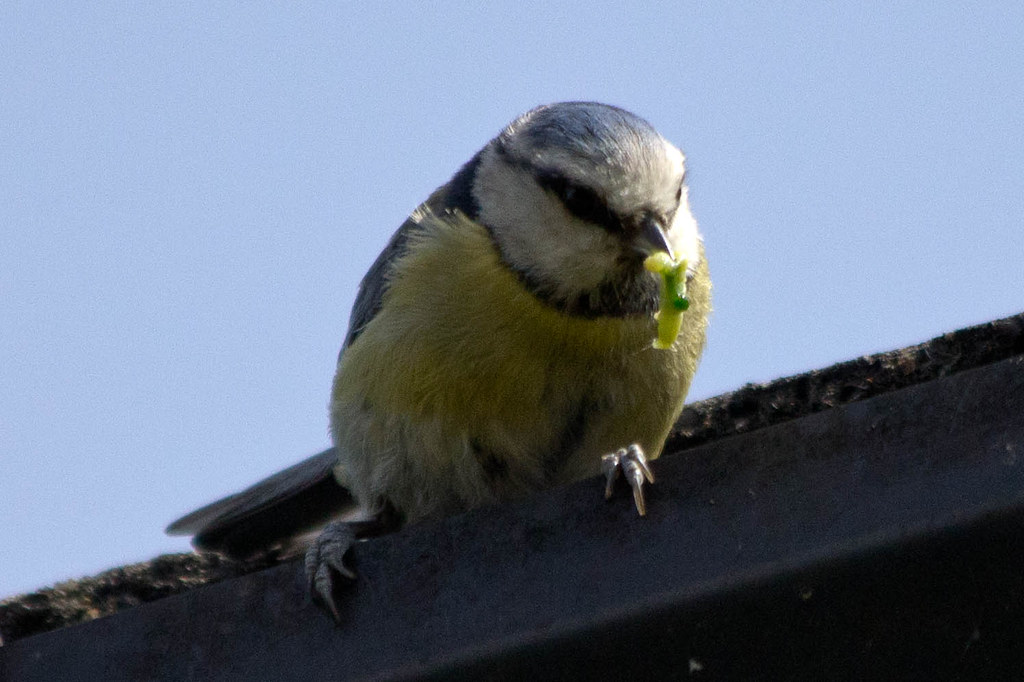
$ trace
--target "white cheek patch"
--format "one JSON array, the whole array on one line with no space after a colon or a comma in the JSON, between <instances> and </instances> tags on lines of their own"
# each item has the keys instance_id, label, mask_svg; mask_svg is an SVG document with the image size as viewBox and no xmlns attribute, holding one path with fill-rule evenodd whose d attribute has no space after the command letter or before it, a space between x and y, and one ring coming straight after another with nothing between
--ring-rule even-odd
<instances>
[{"instance_id":1,"label":"white cheek patch","mask_svg":"<svg viewBox=\"0 0 1024 682\"><path fill-rule=\"evenodd\" d=\"M541 247L532 253L538 272L546 282L558 285L558 297L570 298L581 291L596 289L607 275L615 267L616 257L620 248L614 237L602 229L575 219L566 220L564 216L557 220L565 221L560 225L550 222L560 234L549 234L537 242Z\"/></svg>"},{"instance_id":2,"label":"white cheek patch","mask_svg":"<svg viewBox=\"0 0 1024 682\"><path fill-rule=\"evenodd\" d=\"M477 186L481 208L480 220L494 232L503 256L510 266L523 269L553 288L555 296L569 298L580 292L596 288L614 267L620 247L614 236L597 227L571 217L563 206L540 187L532 177L503 163L490 164Z\"/></svg>"}]
</instances>

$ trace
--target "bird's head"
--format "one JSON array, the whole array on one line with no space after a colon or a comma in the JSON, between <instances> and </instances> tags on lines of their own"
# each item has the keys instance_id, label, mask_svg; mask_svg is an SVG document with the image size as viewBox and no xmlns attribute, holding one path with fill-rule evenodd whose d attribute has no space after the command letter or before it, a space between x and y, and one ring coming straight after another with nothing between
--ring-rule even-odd
<instances>
[{"instance_id":1,"label":"bird's head","mask_svg":"<svg viewBox=\"0 0 1024 682\"><path fill-rule=\"evenodd\" d=\"M488 229L504 263L542 300L569 313L588 317L633 315L653 312L657 306L657 279L641 267L645 257L660 249L695 264L699 254L699 236L688 203L683 154L644 120L622 109L597 103L569 102L538 107L520 116L482 150L453 180L453 186L461 185L459 207Z\"/></svg>"}]
</instances>

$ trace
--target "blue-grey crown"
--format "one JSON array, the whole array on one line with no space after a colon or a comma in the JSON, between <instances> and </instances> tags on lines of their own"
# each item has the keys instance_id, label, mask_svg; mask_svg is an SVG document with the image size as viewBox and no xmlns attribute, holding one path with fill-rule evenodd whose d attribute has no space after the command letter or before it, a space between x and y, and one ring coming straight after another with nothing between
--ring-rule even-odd
<instances>
[{"instance_id":1,"label":"blue-grey crown","mask_svg":"<svg viewBox=\"0 0 1024 682\"><path fill-rule=\"evenodd\" d=\"M507 141L513 134L528 142L528 147L537 150L558 148L582 156L593 158L612 158L625 151L624 147L660 146L664 139L647 121L621 108L595 102L563 102L538 107L522 115L509 125L499 138L499 143Z\"/></svg>"}]
</instances>

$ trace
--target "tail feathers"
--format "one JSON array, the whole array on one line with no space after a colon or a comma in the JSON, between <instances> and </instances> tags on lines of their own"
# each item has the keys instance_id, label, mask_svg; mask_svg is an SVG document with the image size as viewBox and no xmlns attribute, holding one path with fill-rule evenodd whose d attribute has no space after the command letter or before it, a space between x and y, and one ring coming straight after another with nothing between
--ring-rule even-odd
<instances>
[{"instance_id":1,"label":"tail feathers","mask_svg":"<svg viewBox=\"0 0 1024 682\"><path fill-rule=\"evenodd\" d=\"M336 460L335 450L331 448L271 476L240 492L207 505L171 523L165 531L171 535L193 535L192 544L198 549L214 551L236 558L246 558L265 552L287 553L302 543L303 537L333 519L357 511L357 504L352 495L334 479L333 470Z\"/></svg>"}]
</instances>

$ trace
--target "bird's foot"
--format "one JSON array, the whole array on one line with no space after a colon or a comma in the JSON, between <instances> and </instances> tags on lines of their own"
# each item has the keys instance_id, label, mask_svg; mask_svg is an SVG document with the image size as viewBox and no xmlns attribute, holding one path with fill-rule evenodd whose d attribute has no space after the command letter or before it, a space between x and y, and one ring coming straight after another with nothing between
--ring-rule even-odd
<instances>
[{"instance_id":1,"label":"bird's foot","mask_svg":"<svg viewBox=\"0 0 1024 682\"><path fill-rule=\"evenodd\" d=\"M356 574L345 562L345 555L357 541L357 535L352 523L341 521L336 521L327 525L308 549L305 556L305 567L310 591L314 599L321 602L330 612L336 622L340 622L341 618L334 597L334 591L339 579L343 578L349 581L355 580Z\"/></svg>"},{"instance_id":2,"label":"bird's foot","mask_svg":"<svg viewBox=\"0 0 1024 682\"><path fill-rule=\"evenodd\" d=\"M645 516L646 510L643 489L644 482L654 484L654 477L643 451L638 444L632 444L625 448L621 448L613 453L607 454L602 457L601 467L606 479L605 498L609 499L613 492L615 483L622 474L632 489L635 505L640 516Z\"/></svg>"},{"instance_id":3,"label":"bird's foot","mask_svg":"<svg viewBox=\"0 0 1024 682\"><path fill-rule=\"evenodd\" d=\"M355 581L356 572L345 563L345 555L360 540L393 532L402 526L405 517L386 500L381 500L377 506L379 510L369 518L349 521L337 520L327 524L306 552L305 565L309 589L314 600L321 602L338 623L342 619L333 594L341 581Z\"/></svg>"}]
</instances>

